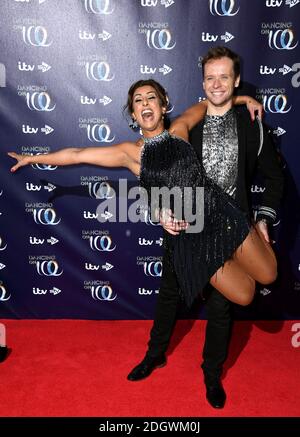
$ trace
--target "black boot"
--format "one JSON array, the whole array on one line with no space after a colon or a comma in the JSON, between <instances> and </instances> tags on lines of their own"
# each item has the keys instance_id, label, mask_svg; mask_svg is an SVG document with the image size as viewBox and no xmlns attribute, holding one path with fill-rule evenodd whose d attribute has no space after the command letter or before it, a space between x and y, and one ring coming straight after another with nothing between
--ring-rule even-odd
<instances>
[{"instance_id":1,"label":"black boot","mask_svg":"<svg viewBox=\"0 0 300 437\"><path fill-rule=\"evenodd\" d=\"M206 392L206 396L207 400L212 407L215 408L220 409L224 407L226 399L226 394L222 385L220 378L216 378L214 381L205 379Z\"/></svg>"},{"instance_id":2,"label":"black boot","mask_svg":"<svg viewBox=\"0 0 300 437\"><path fill-rule=\"evenodd\" d=\"M6 359L8 352L8 348L5 346L0 346L0 362L2 362Z\"/></svg>"},{"instance_id":3,"label":"black boot","mask_svg":"<svg viewBox=\"0 0 300 437\"><path fill-rule=\"evenodd\" d=\"M164 354L156 357L152 357L147 355L145 357L140 364L139 364L128 374L127 379L130 381L138 381L143 379L147 377L151 374L154 369L162 367L166 365L166 358Z\"/></svg>"}]
</instances>

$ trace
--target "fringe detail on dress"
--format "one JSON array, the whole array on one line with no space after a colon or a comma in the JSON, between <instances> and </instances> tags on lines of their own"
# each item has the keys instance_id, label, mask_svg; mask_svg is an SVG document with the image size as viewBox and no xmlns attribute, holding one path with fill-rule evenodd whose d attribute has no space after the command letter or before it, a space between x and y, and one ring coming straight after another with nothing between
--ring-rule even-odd
<instances>
[{"instance_id":1,"label":"fringe detail on dress","mask_svg":"<svg viewBox=\"0 0 300 437\"><path fill-rule=\"evenodd\" d=\"M196 187L204 187L204 227L201 232L193 233L182 231L176 236L166 233L164 244L172 262L180 288L187 305L191 306L196 297L202 294L203 289L213 275L230 258L248 235L250 228L250 223L246 214L240 210L233 199L225 193L205 175L205 170L199 162L192 146L187 142L164 131L163 133L151 138L146 138L142 156L140 179L141 186L147 190L150 205L151 199L151 188L156 187L160 188L165 187L169 188L180 187L182 194L182 203L195 212ZM191 187L188 191L184 190L185 187Z\"/></svg>"}]
</instances>

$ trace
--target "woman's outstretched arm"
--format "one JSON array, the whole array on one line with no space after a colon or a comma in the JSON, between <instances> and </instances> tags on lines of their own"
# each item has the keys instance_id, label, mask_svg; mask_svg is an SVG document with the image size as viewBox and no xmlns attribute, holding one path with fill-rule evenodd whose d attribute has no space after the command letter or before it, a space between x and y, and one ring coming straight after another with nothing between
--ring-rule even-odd
<instances>
[{"instance_id":1,"label":"woman's outstretched arm","mask_svg":"<svg viewBox=\"0 0 300 437\"><path fill-rule=\"evenodd\" d=\"M203 119L206 113L207 109L207 103L204 99L204 101L198 103L190 107L172 122L169 129L169 132L187 140L188 140L189 131L199 122Z\"/></svg>"},{"instance_id":2,"label":"woman's outstretched arm","mask_svg":"<svg viewBox=\"0 0 300 437\"><path fill-rule=\"evenodd\" d=\"M259 118L262 119L263 111L263 105L252 97L250 96L244 95L240 95L242 96L233 96L233 104L236 105L246 105L251 117L252 121L254 121L256 116L256 111Z\"/></svg>"},{"instance_id":3,"label":"woman's outstretched arm","mask_svg":"<svg viewBox=\"0 0 300 437\"><path fill-rule=\"evenodd\" d=\"M11 168L11 172L16 172L20 167L32 164L44 164L62 166L80 164L89 164L107 167L126 167L132 170L131 166L134 161L134 155L135 144L133 143L126 142L120 144L108 147L67 148L47 154L31 155L23 155L12 152L8 152L9 157L16 159L17 163Z\"/></svg>"},{"instance_id":4,"label":"woman's outstretched arm","mask_svg":"<svg viewBox=\"0 0 300 437\"><path fill-rule=\"evenodd\" d=\"M175 134L187 140L188 140L188 134L191 129L204 118L207 108L207 104L206 100L205 100L190 107L181 115L172 122L169 129L170 133ZM262 116L263 108L262 104L257 101L253 98L249 96L233 96L233 105L241 105L245 104L250 114L252 120L254 121L256 110L260 119Z\"/></svg>"}]
</instances>

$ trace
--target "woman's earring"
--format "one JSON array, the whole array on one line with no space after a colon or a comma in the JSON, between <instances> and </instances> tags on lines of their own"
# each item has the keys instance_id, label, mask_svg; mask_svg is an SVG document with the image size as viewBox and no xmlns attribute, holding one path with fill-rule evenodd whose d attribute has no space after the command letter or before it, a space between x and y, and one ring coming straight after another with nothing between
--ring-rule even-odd
<instances>
[{"instance_id":1,"label":"woman's earring","mask_svg":"<svg viewBox=\"0 0 300 437\"><path fill-rule=\"evenodd\" d=\"M133 118L130 124L129 123L130 128L134 130L138 128L139 126L136 120L134 119Z\"/></svg>"}]
</instances>

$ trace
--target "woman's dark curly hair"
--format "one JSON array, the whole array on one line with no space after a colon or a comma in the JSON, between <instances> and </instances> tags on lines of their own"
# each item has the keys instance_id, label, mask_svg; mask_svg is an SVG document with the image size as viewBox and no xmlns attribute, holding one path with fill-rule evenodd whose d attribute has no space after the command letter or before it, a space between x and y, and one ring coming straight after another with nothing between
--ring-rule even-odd
<instances>
[{"instance_id":1,"label":"woman's dark curly hair","mask_svg":"<svg viewBox=\"0 0 300 437\"><path fill-rule=\"evenodd\" d=\"M169 103L169 101L168 96L166 91L162 86L162 85L153 79L149 79L145 80L140 80L131 85L130 89L129 87L127 102L124 109L128 111L130 117L133 111L133 96L136 90L137 89L144 86L150 86L154 88L159 98L160 102L162 106L167 107Z\"/></svg>"}]
</instances>

